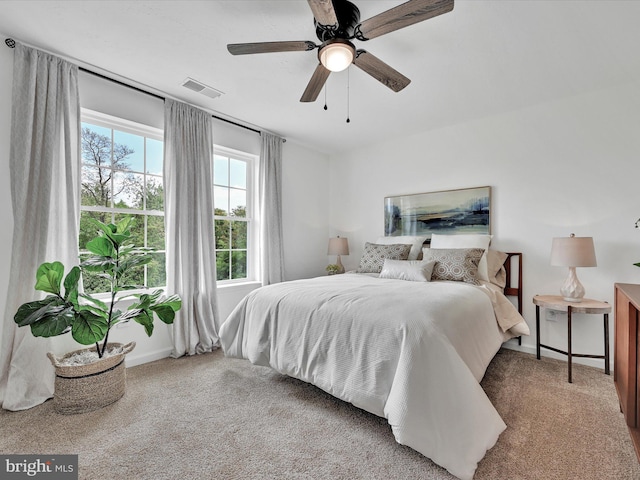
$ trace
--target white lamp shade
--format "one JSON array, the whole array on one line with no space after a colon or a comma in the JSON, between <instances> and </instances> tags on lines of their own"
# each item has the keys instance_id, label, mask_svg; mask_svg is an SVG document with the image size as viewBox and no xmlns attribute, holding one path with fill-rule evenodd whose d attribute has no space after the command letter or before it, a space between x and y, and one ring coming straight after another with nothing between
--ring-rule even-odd
<instances>
[{"instance_id":1,"label":"white lamp shade","mask_svg":"<svg viewBox=\"0 0 640 480\"><path fill-rule=\"evenodd\" d=\"M328 255L349 255L348 239L344 237L329 238Z\"/></svg>"},{"instance_id":2,"label":"white lamp shade","mask_svg":"<svg viewBox=\"0 0 640 480\"><path fill-rule=\"evenodd\" d=\"M592 237L575 237L572 233L570 237L553 238L551 253L551 265L555 266L574 267L597 267L594 245Z\"/></svg>"},{"instance_id":3,"label":"white lamp shade","mask_svg":"<svg viewBox=\"0 0 640 480\"><path fill-rule=\"evenodd\" d=\"M320 61L324 67L333 72L338 72L344 70L353 62L354 56L354 51L352 47L343 43L332 43L322 48L320 55Z\"/></svg>"}]
</instances>

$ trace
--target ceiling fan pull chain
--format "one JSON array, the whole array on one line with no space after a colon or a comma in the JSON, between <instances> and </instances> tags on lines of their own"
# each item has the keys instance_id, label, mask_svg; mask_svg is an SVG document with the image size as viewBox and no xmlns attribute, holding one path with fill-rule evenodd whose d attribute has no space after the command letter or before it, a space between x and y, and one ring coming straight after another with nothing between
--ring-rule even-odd
<instances>
[{"instance_id":1,"label":"ceiling fan pull chain","mask_svg":"<svg viewBox=\"0 0 640 480\"><path fill-rule=\"evenodd\" d=\"M327 86L325 82L324 88L324 92L325 100L324 109L325 111L328 110L327 101Z\"/></svg>"},{"instance_id":2,"label":"ceiling fan pull chain","mask_svg":"<svg viewBox=\"0 0 640 480\"><path fill-rule=\"evenodd\" d=\"M347 69L347 116L346 123L350 123L350 73L350 69Z\"/></svg>"}]
</instances>

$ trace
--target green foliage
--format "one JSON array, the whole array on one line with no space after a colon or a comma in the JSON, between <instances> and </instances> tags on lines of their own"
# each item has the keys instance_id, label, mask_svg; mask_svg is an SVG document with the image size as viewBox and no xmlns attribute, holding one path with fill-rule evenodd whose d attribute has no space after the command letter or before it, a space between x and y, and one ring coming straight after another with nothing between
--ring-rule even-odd
<instances>
[{"instance_id":1,"label":"green foliage","mask_svg":"<svg viewBox=\"0 0 640 480\"><path fill-rule=\"evenodd\" d=\"M340 267L336 264L329 264L325 269L328 273L330 275L336 274L340 272Z\"/></svg>"},{"instance_id":2,"label":"green foliage","mask_svg":"<svg viewBox=\"0 0 640 480\"><path fill-rule=\"evenodd\" d=\"M231 220L215 218L216 263L217 280L240 279L247 277L247 222L243 220ZM242 218L246 218L246 209L243 205L231 210L231 217ZM226 211L216 208L214 214L218 217L227 215Z\"/></svg>"},{"instance_id":3,"label":"green foliage","mask_svg":"<svg viewBox=\"0 0 640 480\"><path fill-rule=\"evenodd\" d=\"M134 288L141 288L133 281L137 278L134 272L143 266L159 260L154 256L153 249L136 247L131 241L134 219L129 216L121 218L117 223L105 223L95 219L89 219L99 234L85 245L90 254L79 266L74 266L65 277L64 267L60 262L44 263L37 269L35 289L51 294L44 299L26 303L19 307L13 319L18 326L30 326L33 336L50 337L71 332L73 339L84 345L95 344L100 358L104 354L110 329L117 324L133 320L142 325L150 337L153 331L154 315L167 324L172 324L176 313L181 307L181 299L176 295L162 300L162 290L157 290L149 294L120 294ZM94 274L108 285L111 296L110 302L106 303L85 293L79 293L80 281L89 273ZM135 299L125 312L117 309L118 302L126 298Z\"/></svg>"}]
</instances>

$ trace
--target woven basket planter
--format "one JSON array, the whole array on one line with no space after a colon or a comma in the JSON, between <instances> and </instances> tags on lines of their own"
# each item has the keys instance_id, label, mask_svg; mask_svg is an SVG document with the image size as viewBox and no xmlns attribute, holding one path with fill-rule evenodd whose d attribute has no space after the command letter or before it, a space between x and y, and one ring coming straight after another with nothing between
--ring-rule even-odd
<instances>
[{"instance_id":1,"label":"woven basket planter","mask_svg":"<svg viewBox=\"0 0 640 480\"><path fill-rule=\"evenodd\" d=\"M94 348L77 350L58 357L51 353L47 354L55 369L56 376L53 403L54 411L63 414L75 414L88 412L102 408L119 400L125 394L126 378L126 371L124 363L125 355L133 350L136 342L131 342L125 345L117 343L107 343L107 349L118 348L121 352L85 365L64 365L63 361L73 355Z\"/></svg>"}]
</instances>

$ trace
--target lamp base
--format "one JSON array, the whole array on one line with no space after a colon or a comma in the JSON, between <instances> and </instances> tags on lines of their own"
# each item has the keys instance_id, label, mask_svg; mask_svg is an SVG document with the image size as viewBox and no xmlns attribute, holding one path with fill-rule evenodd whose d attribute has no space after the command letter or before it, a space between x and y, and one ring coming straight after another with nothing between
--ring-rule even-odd
<instances>
[{"instance_id":1,"label":"lamp base","mask_svg":"<svg viewBox=\"0 0 640 480\"><path fill-rule=\"evenodd\" d=\"M565 282L560 290L564 300L568 302L578 303L581 302L585 294L585 290L583 286L578 279L576 273L575 267L569 267L569 274Z\"/></svg>"},{"instance_id":2,"label":"lamp base","mask_svg":"<svg viewBox=\"0 0 640 480\"><path fill-rule=\"evenodd\" d=\"M340 255L337 255L336 265L340 268L339 269L337 273L341 273L339 274L345 273L345 269L341 261L341 259Z\"/></svg>"}]
</instances>

